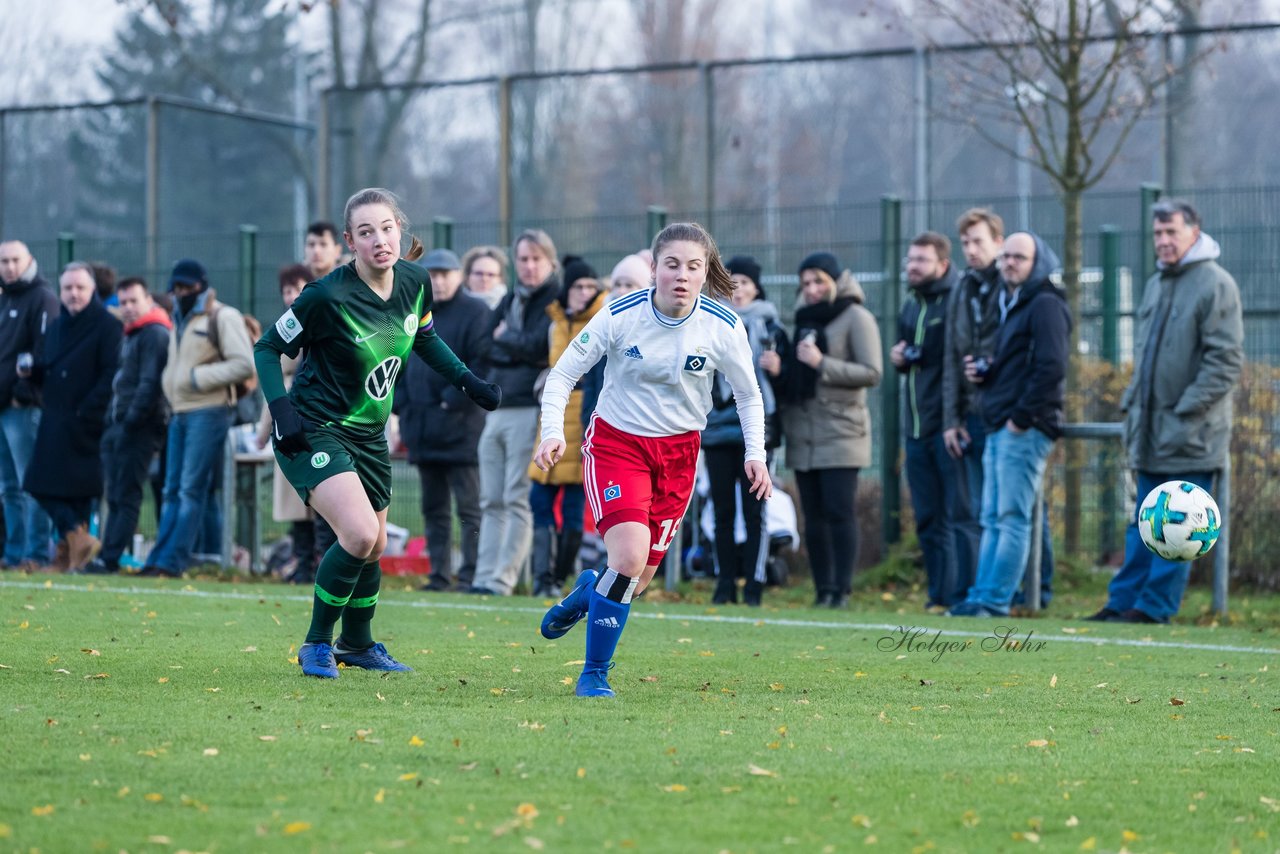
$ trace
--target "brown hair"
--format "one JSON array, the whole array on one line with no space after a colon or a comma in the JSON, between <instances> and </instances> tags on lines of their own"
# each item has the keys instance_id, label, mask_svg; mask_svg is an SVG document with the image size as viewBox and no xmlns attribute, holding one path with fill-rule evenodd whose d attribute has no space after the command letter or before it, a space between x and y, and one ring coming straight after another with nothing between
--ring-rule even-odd
<instances>
[{"instance_id":1,"label":"brown hair","mask_svg":"<svg viewBox=\"0 0 1280 854\"><path fill-rule=\"evenodd\" d=\"M911 242L910 246L933 247L940 261L948 261L951 254L951 242L945 235L931 231L925 231L914 238Z\"/></svg>"},{"instance_id":2,"label":"brown hair","mask_svg":"<svg viewBox=\"0 0 1280 854\"><path fill-rule=\"evenodd\" d=\"M531 228L521 231L512 244L512 257L518 256L518 247L521 242L527 241L535 245L552 264L553 273L559 272L561 268L556 247L550 236L543 229Z\"/></svg>"},{"instance_id":3,"label":"brown hair","mask_svg":"<svg viewBox=\"0 0 1280 854\"><path fill-rule=\"evenodd\" d=\"M310 270L307 266L300 264L292 264L281 267L278 273L278 278L279 286L282 291L286 285L292 284L300 280L304 286L312 280L312 275Z\"/></svg>"},{"instance_id":4,"label":"brown hair","mask_svg":"<svg viewBox=\"0 0 1280 854\"><path fill-rule=\"evenodd\" d=\"M500 266L501 276L505 282L507 272L508 260L505 252L499 247L491 245L479 245L467 250L462 257L461 266L464 278L469 277L471 268L475 261L481 258L488 258L496 261Z\"/></svg>"},{"instance_id":5,"label":"brown hair","mask_svg":"<svg viewBox=\"0 0 1280 854\"><path fill-rule=\"evenodd\" d=\"M116 293L118 294L133 287L141 287L150 295L147 283L142 277L134 276L129 276L119 281L116 288Z\"/></svg>"},{"instance_id":6,"label":"brown hair","mask_svg":"<svg viewBox=\"0 0 1280 854\"><path fill-rule=\"evenodd\" d=\"M731 296L736 287L729 272L722 261L716 244L709 232L698 223L689 222L685 223L673 223L662 229L654 239L651 250L655 259L660 258L662 249L671 242L684 241L696 243L707 251L707 274L706 281L709 291L716 297L727 299Z\"/></svg>"},{"instance_id":7,"label":"brown hair","mask_svg":"<svg viewBox=\"0 0 1280 854\"><path fill-rule=\"evenodd\" d=\"M408 230L409 222L402 209L396 196L389 190L382 188L365 188L352 195L344 205L344 228L348 235L351 231L351 217L354 210L365 205L380 204L387 206L403 232ZM403 260L415 261L424 254L425 248L417 237L410 233L411 241L410 249L402 255Z\"/></svg>"},{"instance_id":8,"label":"brown hair","mask_svg":"<svg viewBox=\"0 0 1280 854\"><path fill-rule=\"evenodd\" d=\"M1004 238L1004 227L1002 218L989 208L978 207L968 209L958 218L956 226L958 234L962 235L971 227L978 224L986 224L993 239L1000 240Z\"/></svg>"}]
</instances>

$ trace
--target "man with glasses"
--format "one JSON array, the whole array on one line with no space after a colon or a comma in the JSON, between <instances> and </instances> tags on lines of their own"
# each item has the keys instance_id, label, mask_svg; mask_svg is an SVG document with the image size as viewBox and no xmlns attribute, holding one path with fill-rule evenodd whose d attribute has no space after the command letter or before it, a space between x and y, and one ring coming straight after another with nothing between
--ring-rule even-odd
<instances>
[{"instance_id":1,"label":"man with glasses","mask_svg":"<svg viewBox=\"0 0 1280 854\"><path fill-rule=\"evenodd\" d=\"M1038 510L1036 499L1054 441L1061 435L1069 339L1072 322L1063 291L1049 279L1059 260L1036 234L1021 232L1008 236L1001 254L1000 286L997 292L999 326L991 359L964 356L965 377L978 387L983 421L987 434L983 459L982 532L977 577L965 600L947 611L952 616L1005 616L1023 577L1029 552L1032 515Z\"/></svg>"},{"instance_id":2,"label":"man with glasses","mask_svg":"<svg viewBox=\"0 0 1280 854\"><path fill-rule=\"evenodd\" d=\"M1128 460L1137 477L1137 507L1157 485L1170 480L1184 480L1210 490L1214 475L1228 460L1232 415L1232 392L1244 362L1242 311L1238 287L1232 276L1216 263L1221 251L1215 240L1201 231L1200 215L1190 203L1177 199L1160 202L1153 209L1153 237L1159 270L1147 283L1136 321L1133 377L1122 399ZM1135 509L1126 533L1124 564L1110 583L1108 603L1088 620L1133 623L1166 623L1179 611L1191 564L1165 560L1145 549L1138 533Z\"/></svg>"}]
</instances>

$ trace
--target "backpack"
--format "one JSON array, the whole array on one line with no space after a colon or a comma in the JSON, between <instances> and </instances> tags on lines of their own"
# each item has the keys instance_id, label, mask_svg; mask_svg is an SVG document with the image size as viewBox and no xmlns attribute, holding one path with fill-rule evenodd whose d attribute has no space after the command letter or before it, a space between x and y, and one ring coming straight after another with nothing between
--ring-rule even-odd
<instances>
[{"instance_id":1,"label":"backpack","mask_svg":"<svg viewBox=\"0 0 1280 854\"><path fill-rule=\"evenodd\" d=\"M221 358L226 359L220 344L220 334L218 330L217 316L223 304L217 302L208 313L208 325L207 332L208 340ZM256 373L248 378L236 383L234 387L235 399L239 401L249 398L258 387L258 381ZM261 324L249 314L241 314L251 345L256 343L262 334Z\"/></svg>"}]
</instances>

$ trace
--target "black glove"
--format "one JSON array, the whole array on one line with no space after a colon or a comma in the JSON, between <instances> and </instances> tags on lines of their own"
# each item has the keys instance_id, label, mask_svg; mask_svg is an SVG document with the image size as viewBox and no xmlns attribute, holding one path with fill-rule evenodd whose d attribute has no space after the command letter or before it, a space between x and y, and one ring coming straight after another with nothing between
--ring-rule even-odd
<instances>
[{"instance_id":1,"label":"black glove","mask_svg":"<svg viewBox=\"0 0 1280 854\"><path fill-rule=\"evenodd\" d=\"M306 425L289 398L285 396L268 403L273 421L272 436L274 448L290 460L300 452L311 452L312 448L306 436Z\"/></svg>"},{"instance_id":2,"label":"black glove","mask_svg":"<svg viewBox=\"0 0 1280 854\"><path fill-rule=\"evenodd\" d=\"M499 407L502 395L501 389L497 384L488 382L469 371L460 379L459 387L472 401L487 411L492 411Z\"/></svg>"}]
</instances>

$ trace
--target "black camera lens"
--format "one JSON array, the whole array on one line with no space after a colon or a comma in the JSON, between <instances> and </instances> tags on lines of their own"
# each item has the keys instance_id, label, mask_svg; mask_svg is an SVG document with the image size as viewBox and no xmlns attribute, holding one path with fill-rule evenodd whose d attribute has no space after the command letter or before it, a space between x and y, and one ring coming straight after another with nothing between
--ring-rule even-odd
<instances>
[{"instance_id":1,"label":"black camera lens","mask_svg":"<svg viewBox=\"0 0 1280 854\"><path fill-rule=\"evenodd\" d=\"M986 356L979 356L973 360L972 365L974 372L980 377L985 377L989 372L991 368L991 360Z\"/></svg>"},{"instance_id":2,"label":"black camera lens","mask_svg":"<svg viewBox=\"0 0 1280 854\"><path fill-rule=\"evenodd\" d=\"M903 357L908 365L916 365L922 361L922 347L915 345L909 345L903 349Z\"/></svg>"}]
</instances>

